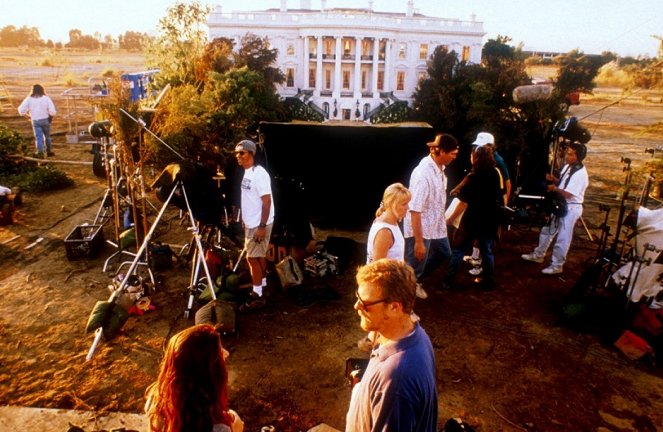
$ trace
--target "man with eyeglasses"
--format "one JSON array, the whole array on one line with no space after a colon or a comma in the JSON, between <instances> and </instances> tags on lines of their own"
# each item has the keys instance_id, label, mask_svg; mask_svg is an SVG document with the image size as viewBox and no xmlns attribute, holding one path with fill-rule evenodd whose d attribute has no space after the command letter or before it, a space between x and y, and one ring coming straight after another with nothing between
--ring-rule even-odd
<instances>
[{"instance_id":1,"label":"man with eyeglasses","mask_svg":"<svg viewBox=\"0 0 663 432\"><path fill-rule=\"evenodd\" d=\"M429 154L423 158L411 174L409 189L412 195L408 212L404 220L405 252L406 262L413 268L418 279L432 272L450 258L451 254L450 244L447 235L447 228L445 219L447 179L444 171L446 166L455 160L458 154L459 143L452 135L439 133L433 141L427 143Z\"/></svg>"},{"instance_id":2,"label":"man with eyeglasses","mask_svg":"<svg viewBox=\"0 0 663 432\"><path fill-rule=\"evenodd\" d=\"M359 268L356 277L358 286L354 307L360 318L360 326L365 331L375 331L378 335L368 364L361 380L354 386L346 421L346 432L392 431L437 431L438 400L436 382L435 357L430 339L418 323L413 321L410 316L415 302L417 281L413 269L401 261L390 259L381 259Z\"/></svg>"},{"instance_id":3,"label":"man with eyeglasses","mask_svg":"<svg viewBox=\"0 0 663 432\"><path fill-rule=\"evenodd\" d=\"M245 170L241 185L241 216L245 232L245 247L253 285L251 299L244 304L240 306L240 310L245 311L258 308L264 305L263 289L266 285L266 272L267 268L266 259L274 217L274 204L272 199L271 180L269 175L265 169L255 163L256 144L250 140L241 140L235 148L235 154L238 164Z\"/></svg>"}]
</instances>

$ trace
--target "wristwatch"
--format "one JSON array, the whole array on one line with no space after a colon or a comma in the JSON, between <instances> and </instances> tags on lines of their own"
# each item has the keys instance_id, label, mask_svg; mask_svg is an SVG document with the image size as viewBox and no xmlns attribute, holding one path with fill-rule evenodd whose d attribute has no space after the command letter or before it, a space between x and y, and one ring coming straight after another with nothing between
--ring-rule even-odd
<instances>
[{"instance_id":1,"label":"wristwatch","mask_svg":"<svg viewBox=\"0 0 663 432\"><path fill-rule=\"evenodd\" d=\"M258 226L258 228L265 228L266 226L266 224L264 223L260 223Z\"/></svg>"}]
</instances>

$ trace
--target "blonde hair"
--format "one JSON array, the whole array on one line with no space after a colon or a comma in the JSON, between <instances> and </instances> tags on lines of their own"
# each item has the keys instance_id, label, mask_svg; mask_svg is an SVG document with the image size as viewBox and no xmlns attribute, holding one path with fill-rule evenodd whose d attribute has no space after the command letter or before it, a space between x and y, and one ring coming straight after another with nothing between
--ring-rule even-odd
<instances>
[{"instance_id":1,"label":"blonde hair","mask_svg":"<svg viewBox=\"0 0 663 432\"><path fill-rule=\"evenodd\" d=\"M383 194L383 198L376 212L376 217L380 216L387 210L391 210L395 212L395 207L399 204L411 198L411 192L401 183L393 183L386 188Z\"/></svg>"},{"instance_id":2,"label":"blonde hair","mask_svg":"<svg viewBox=\"0 0 663 432\"><path fill-rule=\"evenodd\" d=\"M413 269L403 261L384 258L359 267L356 276L356 280L359 285L367 284L380 289L383 297L389 302L398 302L402 304L403 311L408 314L412 312L416 298L416 290L417 280Z\"/></svg>"}]
</instances>

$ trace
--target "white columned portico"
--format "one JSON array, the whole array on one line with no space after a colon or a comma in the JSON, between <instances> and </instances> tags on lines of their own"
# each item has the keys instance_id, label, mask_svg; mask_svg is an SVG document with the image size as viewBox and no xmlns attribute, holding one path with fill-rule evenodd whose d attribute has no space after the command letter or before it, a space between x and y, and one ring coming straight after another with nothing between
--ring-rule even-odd
<instances>
[{"instance_id":1,"label":"white columned portico","mask_svg":"<svg viewBox=\"0 0 663 432\"><path fill-rule=\"evenodd\" d=\"M353 94L355 99L361 98L361 51L362 37L355 37L355 52L354 85L354 90Z\"/></svg>"}]
</instances>

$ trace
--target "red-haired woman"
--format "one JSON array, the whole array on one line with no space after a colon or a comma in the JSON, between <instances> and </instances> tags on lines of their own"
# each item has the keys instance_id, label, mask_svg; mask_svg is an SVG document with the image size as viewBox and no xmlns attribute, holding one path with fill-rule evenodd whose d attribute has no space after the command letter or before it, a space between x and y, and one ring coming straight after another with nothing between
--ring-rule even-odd
<instances>
[{"instance_id":1,"label":"red-haired woman","mask_svg":"<svg viewBox=\"0 0 663 432\"><path fill-rule=\"evenodd\" d=\"M147 399L146 412L149 422L149 432L242 432L244 424L236 413L228 408L227 386L228 376L225 361L227 353L222 347L220 337L213 326L205 324L191 327L182 331L171 338L161 365L157 381L148 387L146 394Z\"/></svg>"}]
</instances>

